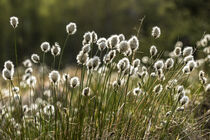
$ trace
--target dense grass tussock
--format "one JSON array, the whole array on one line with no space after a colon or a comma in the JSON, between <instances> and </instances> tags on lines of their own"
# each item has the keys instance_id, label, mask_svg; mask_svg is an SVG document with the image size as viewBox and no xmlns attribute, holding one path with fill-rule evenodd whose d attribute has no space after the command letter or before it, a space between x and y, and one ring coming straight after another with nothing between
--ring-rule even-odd
<instances>
[{"instance_id":1,"label":"dense grass tussock","mask_svg":"<svg viewBox=\"0 0 210 140\"><path fill-rule=\"evenodd\" d=\"M168 57L164 59L163 55L164 51L159 51L155 45L161 34L160 28L156 26L152 30L151 34L153 39L153 43L148 51L150 55L142 57L141 46L139 39L140 26L137 35L126 40L123 34L117 35L113 35L108 38L99 38L95 32L88 32L84 34L83 46L76 59L79 66L73 69L63 70L59 70L62 63L62 56L69 37L76 33L77 27L75 23L71 23L66 26L67 37L62 47L57 43L51 46L48 42L41 43L42 58L37 54L32 54L31 57L23 62L23 68L18 63L18 59L16 45L15 41L16 66L20 66L15 68L12 61L6 61L2 73L4 79L1 83L0 110L0 139L90 139L192 139L190 138L200 139L209 136L209 128L205 127L209 119L209 110L204 110L203 115L197 116L197 108L200 104L203 98L210 94L210 85L208 82L207 76L202 69L204 65L209 65L210 48L207 47L210 40L210 35L207 34L198 42L196 47L186 46L185 48L179 40L175 45L174 51L168 54ZM51 51L53 58L53 62L48 68L45 64L45 55ZM12 17L10 22L15 31L18 26L18 18ZM202 52L197 50L203 50L205 58L195 60L193 54Z\"/></svg>"}]
</instances>

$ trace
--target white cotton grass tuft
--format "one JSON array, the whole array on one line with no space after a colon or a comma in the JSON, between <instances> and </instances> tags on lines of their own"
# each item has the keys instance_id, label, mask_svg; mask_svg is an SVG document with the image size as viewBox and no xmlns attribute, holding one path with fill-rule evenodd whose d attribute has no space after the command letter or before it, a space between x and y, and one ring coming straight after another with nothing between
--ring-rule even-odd
<instances>
[{"instance_id":1,"label":"white cotton grass tuft","mask_svg":"<svg viewBox=\"0 0 210 140\"><path fill-rule=\"evenodd\" d=\"M98 39L98 36L95 31L93 31L91 32L92 38L92 43L96 43Z\"/></svg>"},{"instance_id":2,"label":"white cotton grass tuft","mask_svg":"<svg viewBox=\"0 0 210 140\"><path fill-rule=\"evenodd\" d=\"M90 44L85 44L82 48L83 53L89 53L91 49Z\"/></svg>"},{"instance_id":3,"label":"white cotton grass tuft","mask_svg":"<svg viewBox=\"0 0 210 140\"><path fill-rule=\"evenodd\" d=\"M2 71L2 76L4 80L13 80L14 70L11 70L11 71L6 68L5 67Z\"/></svg>"},{"instance_id":4,"label":"white cotton grass tuft","mask_svg":"<svg viewBox=\"0 0 210 140\"><path fill-rule=\"evenodd\" d=\"M118 37L120 42L125 40L125 38L124 34L119 34Z\"/></svg>"},{"instance_id":5,"label":"white cotton grass tuft","mask_svg":"<svg viewBox=\"0 0 210 140\"><path fill-rule=\"evenodd\" d=\"M29 87L35 87L37 81L35 76L30 76L27 80L26 82Z\"/></svg>"},{"instance_id":6,"label":"white cotton grass tuft","mask_svg":"<svg viewBox=\"0 0 210 140\"><path fill-rule=\"evenodd\" d=\"M107 64L111 63L116 56L116 50L111 50L104 56L103 61L106 65Z\"/></svg>"},{"instance_id":7,"label":"white cotton grass tuft","mask_svg":"<svg viewBox=\"0 0 210 140\"><path fill-rule=\"evenodd\" d=\"M51 49L51 53L54 57L60 55L61 49L60 45L59 45L56 41L54 45L53 45Z\"/></svg>"},{"instance_id":8,"label":"white cotton grass tuft","mask_svg":"<svg viewBox=\"0 0 210 140\"><path fill-rule=\"evenodd\" d=\"M24 68L25 66L27 68L32 66L32 63L30 59L26 59L25 61L23 61Z\"/></svg>"},{"instance_id":9,"label":"white cotton grass tuft","mask_svg":"<svg viewBox=\"0 0 210 140\"><path fill-rule=\"evenodd\" d=\"M155 86L153 90L154 93L158 94L162 92L163 88L164 87L160 84L159 84Z\"/></svg>"},{"instance_id":10,"label":"white cotton grass tuft","mask_svg":"<svg viewBox=\"0 0 210 140\"><path fill-rule=\"evenodd\" d=\"M199 73L199 79L202 84L206 84L207 82L207 78L205 76L205 72L201 70Z\"/></svg>"},{"instance_id":11,"label":"white cotton grass tuft","mask_svg":"<svg viewBox=\"0 0 210 140\"><path fill-rule=\"evenodd\" d=\"M43 110L46 115L50 115L49 116L54 114L55 109L53 105L48 104L48 105L45 106Z\"/></svg>"},{"instance_id":12,"label":"white cotton grass tuft","mask_svg":"<svg viewBox=\"0 0 210 140\"><path fill-rule=\"evenodd\" d=\"M82 43L83 45L92 43L92 36L91 32L86 32L83 36L83 42Z\"/></svg>"},{"instance_id":13,"label":"white cotton grass tuft","mask_svg":"<svg viewBox=\"0 0 210 140\"><path fill-rule=\"evenodd\" d=\"M54 70L50 72L49 75L50 82L52 82L54 84L58 84L60 81L60 73L58 71Z\"/></svg>"},{"instance_id":14,"label":"white cotton grass tuft","mask_svg":"<svg viewBox=\"0 0 210 140\"><path fill-rule=\"evenodd\" d=\"M19 21L17 17L13 16L11 17L10 18L10 23L11 25L14 29L17 28L17 27L19 23Z\"/></svg>"},{"instance_id":15,"label":"white cotton grass tuft","mask_svg":"<svg viewBox=\"0 0 210 140\"><path fill-rule=\"evenodd\" d=\"M152 29L151 36L152 34L152 38L153 37L156 39L160 37L161 33L161 31L159 27L158 26L154 26Z\"/></svg>"},{"instance_id":16,"label":"white cotton grass tuft","mask_svg":"<svg viewBox=\"0 0 210 140\"><path fill-rule=\"evenodd\" d=\"M191 60L187 62L188 67L189 65L190 72L194 70L194 68L198 67L197 66L197 63L193 60Z\"/></svg>"},{"instance_id":17,"label":"white cotton grass tuft","mask_svg":"<svg viewBox=\"0 0 210 140\"><path fill-rule=\"evenodd\" d=\"M9 71L14 70L14 65L12 61L9 60L4 63L4 68L8 69Z\"/></svg>"},{"instance_id":18,"label":"white cotton grass tuft","mask_svg":"<svg viewBox=\"0 0 210 140\"><path fill-rule=\"evenodd\" d=\"M183 42L181 41L177 41L175 45L175 49L177 47L182 48L183 46Z\"/></svg>"},{"instance_id":19,"label":"white cotton grass tuft","mask_svg":"<svg viewBox=\"0 0 210 140\"><path fill-rule=\"evenodd\" d=\"M107 48L107 43L105 42L107 42L106 38L103 37L98 39L96 44L98 45L98 49L101 51L102 51Z\"/></svg>"},{"instance_id":20,"label":"white cotton grass tuft","mask_svg":"<svg viewBox=\"0 0 210 140\"><path fill-rule=\"evenodd\" d=\"M25 74L32 74L33 70L30 66L29 69L28 67L25 71Z\"/></svg>"},{"instance_id":21,"label":"white cotton grass tuft","mask_svg":"<svg viewBox=\"0 0 210 140\"><path fill-rule=\"evenodd\" d=\"M134 88L133 91L133 95L138 96L142 94L143 92L139 87L138 88Z\"/></svg>"},{"instance_id":22,"label":"white cotton grass tuft","mask_svg":"<svg viewBox=\"0 0 210 140\"><path fill-rule=\"evenodd\" d=\"M128 42L124 40L125 41L121 41L118 46L117 48L120 54L121 53L122 54L127 52L129 50L129 46Z\"/></svg>"},{"instance_id":23,"label":"white cotton grass tuft","mask_svg":"<svg viewBox=\"0 0 210 140\"><path fill-rule=\"evenodd\" d=\"M136 58L137 59L133 60L132 64L134 68L138 68L140 65L140 61L141 63L140 59Z\"/></svg>"},{"instance_id":24,"label":"white cotton grass tuft","mask_svg":"<svg viewBox=\"0 0 210 140\"><path fill-rule=\"evenodd\" d=\"M164 64L162 60L159 60L155 62L154 67L156 70L161 69L164 67Z\"/></svg>"},{"instance_id":25,"label":"white cotton grass tuft","mask_svg":"<svg viewBox=\"0 0 210 140\"><path fill-rule=\"evenodd\" d=\"M189 65L185 65L182 70L183 73L186 74L190 74L190 69Z\"/></svg>"},{"instance_id":26,"label":"white cotton grass tuft","mask_svg":"<svg viewBox=\"0 0 210 140\"><path fill-rule=\"evenodd\" d=\"M72 77L70 80L70 86L73 88L75 88L80 85L80 82L78 77Z\"/></svg>"},{"instance_id":27,"label":"white cotton grass tuft","mask_svg":"<svg viewBox=\"0 0 210 140\"><path fill-rule=\"evenodd\" d=\"M90 93L91 91L89 87L85 87L82 92L82 95L85 96L90 96Z\"/></svg>"},{"instance_id":28,"label":"white cotton grass tuft","mask_svg":"<svg viewBox=\"0 0 210 140\"><path fill-rule=\"evenodd\" d=\"M179 57L181 55L182 51L181 47L175 47L174 51L173 52L175 57Z\"/></svg>"},{"instance_id":29,"label":"white cotton grass tuft","mask_svg":"<svg viewBox=\"0 0 210 140\"><path fill-rule=\"evenodd\" d=\"M40 62L40 58L38 54L32 54L31 57L32 62L35 63L39 63Z\"/></svg>"},{"instance_id":30,"label":"white cotton grass tuft","mask_svg":"<svg viewBox=\"0 0 210 140\"><path fill-rule=\"evenodd\" d=\"M119 72L121 72L129 68L130 67L130 63L128 58L126 57L125 57L120 60L119 61L117 65L118 71Z\"/></svg>"},{"instance_id":31,"label":"white cotton grass tuft","mask_svg":"<svg viewBox=\"0 0 210 140\"><path fill-rule=\"evenodd\" d=\"M194 60L194 56L191 55L187 55L189 56L184 57L184 62L187 63L190 61Z\"/></svg>"},{"instance_id":32,"label":"white cotton grass tuft","mask_svg":"<svg viewBox=\"0 0 210 140\"><path fill-rule=\"evenodd\" d=\"M101 63L100 58L98 56L94 56L94 57L88 60L86 64L88 70L97 70L99 66Z\"/></svg>"},{"instance_id":33,"label":"white cotton grass tuft","mask_svg":"<svg viewBox=\"0 0 210 140\"><path fill-rule=\"evenodd\" d=\"M205 87L205 92L209 93L210 91L210 84L207 84Z\"/></svg>"},{"instance_id":34,"label":"white cotton grass tuft","mask_svg":"<svg viewBox=\"0 0 210 140\"><path fill-rule=\"evenodd\" d=\"M168 58L165 63L165 68L167 69L171 69L174 65L174 60L172 58Z\"/></svg>"},{"instance_id":35,"label":"white cotton grass tuft","mask_svg":"<svg viewBox=\"0 0 210 140\"><path fill-rule=\"evenodd\" d=\"M76 58L78 64L80 64L85 65L89 58L89 57L88 53L84 53L83 51L80 51Z\"/></svg>"},{"instance_id":36,"label":"white cotton grass tuft","mask_svg":"<svg viewBox=\"0 0 210 140\"><path fill-rule=\"evenodd\" d=\"M117 48L117 46L120 41L118 37L118 35L113 35L109 37L107 41L107 46L109 49L113 49Z\"/></svg>"},{"instance_id":37,"label":"white cotton grass tuft","mask_svg":"<svg viewBox=\"0 0 210 140\"><path fill-rule=\"evenodd\" d=\"M93 65L93 69L96 70L97 70L101 63L100 58L98 56L94 56L93 59L93 63L92 61Z\"/></svg>"},{"instance_id":38,"label":"white cotton grass tuft","mask_svg":"<svg viewBox=\"0 0 210 140\"><path fill-rule=\"evenodd\" d=\"M68 35L72 35L76 33L77 29L77 27L75 23L71 22L67 25L66 26L66 31Z\"/></svg>"},{"instance_id":39,"label":"white cotton grass tuft","mask_svg":"<svg viewBox=\"0 0 210 140\"><path fill-rule=\"evenodd\" d=\"M181 105L187 105L189 102L189 97L187 96L183 96L180 101Z\"/></svg>"},{"instance_id":40,"label":"white cotton grass tuft","mask_svg":"<svg viewBox=\"0 0 210 140\"><path fill-rule=\"evenodd\" d=\"M150 48L150 54L151 56L155 56L157 53L158 52L157 49L155 45L152 45Z\"/></svg>"},{"instance_id":41,"label":"white cotton grass tuft","mask_svg":"<svg viewBox=\"0 0 210 140\"><path fill-rule=\"evenodd\" d=\"M129 40L128 42L131 50L134 52L138 50L139 46L139 41L137 37L136 36L132 36Z\"/></svg>"},{"instance_id":42,"label":"white cotton grass tuft","mask_svg":"<svg viewBox=\"0 0 210 140\"><path fill-rule=\"evenodd\" d=\"M2 72L3 79L6 80L12 80L13 79L14 71L14 65L12 61L9 60L4 63L4 68Z\"/></svg>"},{"instance_id":43,"label":"white cotton grass tuft","mask_svg":"<svg viewBox=\"0 0 210 140\"><path fill-rule=\"evenodd\" d=\"M19 93L19 87L13 87L12 90L13 92L18 93Z\"/></svg>"},{"instance_id":44,"label":"white cotton grass tuft","mask_svg":"<svg viewBox=\"0 0 210 140\"><path fill-rule=\"evenodd\" d=\"M70 76L68 73L64 73L62 76L63 81L66 82L69 80Z\"/></svg>"},{"instance_id":45,"label":"white cotton grass tuft","mask_svg":"<svg viewBox=\"0 0 210 140\"><path fill-rule=\"evenodd\" d=\"M189 46L188 46L184 48L183 53L183 57L185 57L193 54L193 48Z\"/></svg>"},{"instance_id":46,"label":"white cotton grass tuft","mask_svg":"<svg viewBox=\"0 0 210 140\"><path fill-rule=\"evenodd\" d=\"M46 42L46 41L42 43L40 47L42 51L42 52L47 53L49 50L50 52L50 46L49 42Z\"/></svg>"}]
</instances>

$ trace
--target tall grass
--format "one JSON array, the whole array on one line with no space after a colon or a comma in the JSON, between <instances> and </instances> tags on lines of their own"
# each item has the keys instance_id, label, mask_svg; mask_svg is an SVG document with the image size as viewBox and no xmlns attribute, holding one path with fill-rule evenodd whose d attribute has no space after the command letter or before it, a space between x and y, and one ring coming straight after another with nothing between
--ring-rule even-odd
<instances>
[{"instance_id":1,"label":"tall grass","mask_svg":"<svg viewBox=\"0 0 210 140\"><path fill-rule=\"evenodd\" d=\"M12 70L5 64L2 74L8 87L1 91L0 105L1 109L0 120L0 138L3 139L146 139L182 139L201 138L209 134L209 130L203 127L209 119L209 114L205 115L200 118L196 118L195 114L197 106L200 104L200 98L204 97L204 94L209 94L210 88L203 70L198 74L203 65L208 63L207 58L202 64L195 60L193 56L195 48L191 47L187 49L179 41L175 46L174 52L165 60L162 51L156 53L151 47L150 55L145 57L141 62L139 61L143 56L139 55L139 41L136 35L125 41L124 35L112 35L108 39L102 38L98 38L96 32L88 32L84 34L83 47L76 58L78 63L77 70L73 69L63 71L51 71L48 76L44 72L43 64L38 63L33 65L24 63L25 72L21 72L23 77L20 83L20 87L16 87L17 83L16 76L13 78ZM156 26L151 33L156 43L160 34L160 29ZM65 41L59 61L58 68L59 69L62 61L62 57L67 41ZM43 53L43 63L45 58L46 51L42 49ZM67 28L68 37L72 30L73 26L71 29ZM43 68L43 74L38 71L39 67ZM177 48L181 48L182 52L178 53ZM98 51L100 55L97 57ZM137 32L140 33L140 28ZM54 69L56 64L53 64ZM191 57L186 60L190 55Z\"/></svg>"}]
</instances>

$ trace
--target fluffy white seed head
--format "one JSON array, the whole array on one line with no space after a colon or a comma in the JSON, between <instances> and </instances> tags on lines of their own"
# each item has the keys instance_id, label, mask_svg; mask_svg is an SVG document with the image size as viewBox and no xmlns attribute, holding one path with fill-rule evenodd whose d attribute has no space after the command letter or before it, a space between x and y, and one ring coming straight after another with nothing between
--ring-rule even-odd
<instances>
[{"instance_id":1,"label":"fluffy white seed head","mask_svg":"<svg viewBox=\"0 0 210 140\"><path fill-rule=\"evenodd\" d=\"M78 77L72 77L70 80L70 86L73 88L77 87L78 85L79 87L80 82Z\"/></svg>"},{"instance_id":2,"label":"fluffy white seed head","mask_svg":"<svg viewBox=\"0 0 210 140\"><path fill-rule=\"evenodd\" d=\"M185 65L182 70L184 74L190 74L190 69L189 65Z\"/></svg>"},{"instance_id":3,"label":"fluffy white seed head","mask_svg":"<svg viewBox=\"0 0 210 140\"><path fill-rule=\"evenodd\" d=\"M83 51L80 51L79 54L78 54L76 59L78 64L80 64L85 65L89 58L89 57L88 53L84 53Z\"/></svg>"},{"instance_id":4,"label":"fluffy white seed head","mask_svg":"<svg viewBox=\"0 0 210 140\"><path fill-rule=\"evenodd\" d=\"M174 65L174 60L172 58L168 58L165 63L165 68L167 69L171 69Z\"/></svg>"},{"instance_id":5,"label":"fluffy white seed head","mask_svg":"<svg viewBox=\"0 0 210 140\"><path fill-rule=\"evenodd\" d=\"M93 59L93 69L97 70L101 63L100 58L98 56L94 56Z\"/></svg>"},{"instance_id":6,"label":"fluffy white seed head","mask_svg":"<svg viewBox=\"0 0 210 140\"><path fill-rule=\"evenodd\" d=\"M184 48L183 53L184 58L185 57L193 54L193 48L189 46L188 46Z\"/></svg>"},{"instance_id":7,"label":"fluffy white seed head","mask_svg":"<svg viewBox=\"0 0 210 140\"><path fill-rule=\"evenodd\" d=\"M65 73L64 73L62 77L63 81L65 82L69 80L70 76L69 74Z\"/></svg>"},{"instance_id":8,"label":"fluffy white seed head","mask_svg":"<svg viewBox=\"0 0 210 140\"><path fill-rule=\"evenodd\" d=\"M188 61L187 65L189 66L190 71L193 71L194 68L197 67L196 62L193 60L189 61Z\"/></svg>"},{"instance_id":9,"label":"fluffy white seed head","mask_svg":"<svg viewBox=\"0 0 210 140\"><path fill-rule=\"evenodd\" d=\"M161 33L161 31L159 27L157 26L156 26L152 28L152 34L151 32L152 37L154 37L156 39L160 37Z\"/></svg>"},{"instance_id":10,"label":"fluffy white seed head","mask_svg":"<svg viewBox=\"0 0 210 140\"><path fill-rule=\"evenodd\" d=\"M97 42L98 38L98 36L95 31L93 31L91 32L92 38L92 42L95 43Z\"/></svg>"},{"instance_id":11,"label":"fluffy white seed head","mask_svg":"<svg viewBox=\"0 0 210 140\"><path fill-rule=\"evenodd\" d=\"M205 73L202 69L199 73L199 78L203 78L205 75Z\"/></svg>"},{"instance_id":12,"label":"fluffy white seed head","mask_svg":"<svg viewBox=\"0 0 210 140\"><path fill-rule=\"evenodd\" d=\"M60 55L61 50L60 46L56 41L55 45L53 45L51 49L51 53L54 57Z\"/></svg>"},{"instance_id":13,"label":"fluffy white seed head","mask_svg":"<svg viewBox=\"0 0 210 140\"><path fill-rule=\"evenodd\" d=\"M35 76L30 76L27 80L26 82L29 87L35 87L37 81Z\"/></svg>"},{"instance_id":14,"label":"fluffy white seed head","mask_svg":"<svg viewBox=\"0 0 210 140\"><path fill-rule=\"evenodd\" d=\"M184 105L188 104L189 100L189 97L187 96L183 96L180 101L181 105Z\"/></svg>"},{"instance_id":15,"label":"fluffy white seed head","mask_svg":"<svg viewBox=\"0 0 210 140\"><path fill-rule=\"evenodd\" d=\"M108 38L107 43L107 47L111 49L116 48L117 48L117 46L120 41L118 37L118 35L112 35L112 36Z\"/></svg>"},{"instance_id":16,"label":"fluffy white seed head","mask_svg":"<svg viewBox=\"0 0 210 140\"><path fill-rule=\"evenodd\" d=\"M28 67L25 71L25 74L32 74L33 70L30 66L29 69Z\"/></svg>"},{"instance_id":17,"label":"fluffy white seed head","mask_svg":"<svg viewBox=\"0 0 210 140\"><path fill-rule=\"evenodd\" d=\"M200 43L202 47L206 47L208 44L208 40L206 38L202 38L204 39L201 39Z\"/></svg>"},{"instance_id":18,"label":"fluffy white seed head","mask_svg":"<svg viewBox=\"0 0 210 140\"><path fill-rule=\"evenodd\" d=\"M180 56L182 52L181 47L175 47L174 52L173 50L174 56L179 57Z\"/></svg>"},{"instance_id":19,"label":"fluffy white seed head","mask_svg":"<svg viewBox=\"0 0 210 140\"><path fill-rule=\"evenodd\" d=\"M184 62L187 63L190 61L194 60L194 56L191 55L187 55L189 56L184 57Z\"/></svg>"},{"instance_id":20,"label":"fluffy white seed head","mask_svg":"<svg viewBox=\"0 0 210 140\"><path fill-rule=\"evenodd\" d=\"M11 71L5 68L4 68L2 72L3 79L6 80L12 80L13 79L14 71L15 70L11 70Z\"/></svg>"},{"instance_id":21,"label":"fluffy white seed head","mask_svg":"<svg viewBox=\"0 0 210 140\"><path fill-rule=\"evenodd\" d=\"M50 82L52 82L54 84L58 84L60 80L60 73L58 71L54 70L50 72L49 75Z\"/></svg>"},{"instance_id":22,"label":"fluffy white seed head","mask_svg":"<svg viewBox=\"0 0 210 140\"><path fill-rule=\"evenodd\" d=\"M178 47L182 48L183 46L183 42L181 41L177 41L175 45L175 48Z\"/></svg>"},{"instance_id":23,"label":"fluffy white seed head","mask_svg":"<svg viewBox=\"0 0 210 140\"><path fill-rule=\"evenodd\" d=\"M42 52L47 53L49 50L50 52L50 46L49 42L43 42L40 47L41 47Z\"/></svg>"},{"instance_id":24,"label":"fluffy white seed head","mask_svg":"<svg viewBox=\"0 0 210 140\"><path fill-rule=\"evenodd\" d=\"M85 96L90 96L90 88L89 87L85 87L82 92L82 95Z\"/></svg>"},{"instance_id":25,"label":"fluffy white seed head","mask_svg":"<svg viewBox=\"0 0 210 140\"><path fill-rule=\"evenodd\" d=\"M19 87L13 87L12 90L13 92L18 93L19 91Z\"/></svg>"},{"instance_id":26,"label":"fluffy white seed head","mask_svg":"<svg viewBox=\"0 0 210 140\"><path fill-rule=\"evenodd\" d=\"M136 96L138 96L143 93L141 89L138 87L139 88L134 88L133 90L133 94Z\"/></svg>"},{"instance_id":27,"label":"fluffy white seed head","mask_svg":"<svg viewBox=\"0 0 210 140\"><path fill-rule=\"evenodd\" d=\"M32 62L35 63L39 63L40 62L40 58L38 54L32 54L31 57Z\"/></svg>"},{"instance_id":28,"label":"fluffy white seed head","mask_svg":"<svg viewBox=\"0 0 210 140\"><path fill-rule=\"evenodd\" d=\"M119 72L121 72L129 68L130 67L130 63L127 57L125 57L120 60L119 61L117 65L118 71Z\"/></svg>"},{"instance_id":29,"label":"fluffy white seed head","mask_svg":"<svg viewBox=\"0 0 210 140\"><path fill-rule=\"evenodd\" d=\"M83 45L92 43L92 33L90 32L86 32L83 36L83 43L82 41Z\"/></svg>"},{"instance_id":30,"label":"fluffy white seed head","mask_svg":"<svg viewBox=\"0 0 210 140\"><path fill-rule=\"evenodd\" d=\"M129 49L129 45L128 42L124 40L125 41L121 41L118 46L118 49L119 53L124 54L122 53L126 53Z\"/></svg>"},{"instance_id":31,"label":"fluffy white seed head","mask_svg":"<svg viewBox=\"0 0 210 140\"><path fill-rule=\"evenodd\" d=\"M207 84L205 88L205 92L208 92L209 94L210 90L210 84Z\"/></svg>"},{"instance_id":32,"label":"fluffy white seed head","mask_svg":"<svg viewBox=\"0 0 210 140\"><path fill-rule=\"evenodd\" d=\"M152 45L150 48L150 54L151 56L155 56L157 53L158 52L156 46Z\"/></svg>"},{"instance_id":33,"label":"fluffy white seed head","mask_svg":"<svg viewBox=\"0 0 210 140\"><path fill-rule=\"evenodd\" d=\"M136 36L132 36L129 40L128 42L131 50L133 51L137 51L139 47L139 41L137 37Z\"/></svg>"},{"instance_id":34,"label":"fluffy white seed head","mask_svg":"<svg viewBox=\"0 0 210 140\"><path fill-rule=\"evenodd\" d=\"M139 60L138 58L134 60L132 64L134 68L138 68L140 65L140 58Z\"/></svg>"},{"instance_id":35,"label":"fluffy white seed head","mask_svg":"<svg viewBox=\"0 0 210 140\"><path fill-rule=\"evenodd\" d=\"M23 61L24 68L25 66L27 68L32 66L32 63L30 59L26 59L25 61Z\"/></svg>"},{"instance_id":36,"label":"fluffy white seed head","mask_svg":"<svg viewBox=\"0 0 210 140\"><path fill-rule=\"evenodd\" d=\"M75 23L71 22L67 25L66 26L66 32L70 35L72 35L76 33L77 29L77 27Z\"/></svg>"},{"instance_id":37,"label":"fluffy white seed head","mask_svg":"<svg viewBox=\"0 0 210 140\"><path fill-rule=\"evenodd\" d=\"M14 65L12 61L9 60L4 63L4 68L8 69L10 71L14 70Z\"/></svg>"},{"instance_id":38,"label":"fluffy white seed head","mask_svg":"<svg viewBox=\"0 0 210 140\"><path fill-rule=\"evenodd\" d=\"M85 44L82 48L83 53L89 53L91 49L90 44Z\"/></svg>"},{"instance_id":39,"label":"fluffy white seed head","mask_svg":"<svg viewBox=\"0 0 210 140\"><path fill-rule=\"evenodd\" d=\"M111 63L116 56L116 50L112 50L108 52L109 53L105 55L103 59L104 63L107 64Z\"/></svg>"},{"instance_id":40,"label":"fluffy white seed head","mask_svg":"<svg viewBox=\"0 0 210 140\"><path fill-rule=\"evenodd\" d=\"M106 38L102 37L98 39L96 43L98 45L103 42L106 43L107 39L106 41Z\"/></svg>"},{"instance_id":41,"label":"fluffy white seed head","mask_svg":"<svg viewBox=\"0 0 210 140\"><path fill-rule=\"evenodd\" d=\"M55 110L53 105L46 105L43 110L46 115L53 115L54 114L54 110Z\"/></svg>"},{"instance_id":42,"label":"fluffy white seed head","mask_svg":"<svg viewBox=\"0 0 210 140\"><path fill-rule=\"evenodd\" d=\"M182 85L178 85L177 88L177 93L180 93L184 91L184 87Z\"/></svg>"},{"instance_id":43,"label":"fluffy white seed head","mask_svg":"<svg viewBox=\"0 0 210 140\"><path fill-rule=\"evenodd\" d=\"M120 42L125 40L125 36L123 34L119 34L118 37L120 41Z\"/></svg>"},{"instance_id":44,"label":"fluffy white seed head","mask_svg":"<svg viewBox=\"0 0 210 140\"><path fill-rule=\"evenodd\" d=\"M132 52L132 51L129 47L128 52L127 50L124 54L123 52L124 56L128 56L126 57L131 56Z\"/></svg>"},{"instance_id":45,"label":"fluffy white seed head","mask_svg":"<svg viewBox=\"0 0 210 140\"><path fill-rule=\"evenodd\" d=\"M17 27L19 23L18 18L14 16L10 17L10 23L11 25L14 29L17 28Z\"/></svg>"},{"instance_id":46,"label":"fluffy white seed head","mask_svg":"<svg viewBox=\"0 0 210 140\"><path fill-rule=\"evenodd\" d=\"M154 93L158 94L162 92L163 88L164 87L160 84L159 84L155 86L153 90Z\"/></svg>"},{"instance_id":47,"label":"fluffy white seed head","mask_svg":"<svg viewBox=\"0 0 210 140\"><path fill-rule=\"evenodd\" d=\"M92 69L97 70L101 62L99 57L98 56L94 56L94 57L88 60L86 64L88 70L94 70Z\"/></svg>"},{"instance_id":48,"label":"fluffy white seed head","mask_svg":"<svg viewBox=\"0 0 210 140\"><path fill-rule=\"evenodd\" d=\"M163 69L164 65L163 61L161 60L159 60L155 62L154 67L156 70L161 69Z\"/></svg>"}]
</instances>

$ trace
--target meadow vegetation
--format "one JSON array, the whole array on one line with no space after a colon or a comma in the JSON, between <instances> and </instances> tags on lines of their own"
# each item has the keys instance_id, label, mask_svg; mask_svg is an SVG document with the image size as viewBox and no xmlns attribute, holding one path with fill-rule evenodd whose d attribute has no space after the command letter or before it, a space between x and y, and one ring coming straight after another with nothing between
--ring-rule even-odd
<instances>
[{"instance_id":1,"label":"meadow vegetation","mask_svg":"<svg viewBox=\"0 0 210 140\"><path fill-rule=\"evenodd\" d=\"M141 28L143 22L143 18L136 34L128 38L122 34L113 34L109 38L99 37L96 32L92 31L84 33L81 50L78 54L76 58L78 66L76 67L61 69L65 50L69 38L73 38L77 30L76 23L70 22L66 27L66 37L63 44L44 42L40 43L41 54L34 53L27 59L22 64L18 64L18 59L16 41L14 37L14 45L16 61L14 64L9 60L5 61L4 67L2 71L2 75L0 99L0 139L142 139L146 140L153 139L209 139L209 127L205 126L209 122L210 110L205 110L198 116L198 109L204 99L210 95L210 85L208 80L208 76L203 69L204 66L209 66L210 58L210 49L209 44L210 38L210 34L204 34L195 46L183 46L183 42L179 41L174 45L174 50L166 55L164 51L159 51L156 43L161 35L161 29L156 26L151 29L151 47L147 47L150 55L143 57L141 49ZM17 17L11 17L10 22L15 34L19 24ZM53 60L50 64L45 64L47 53L51 53ZM193 56L198 53L202 54L203 58L197 59ZM162 56L168 55L166 59Z\"/></svg>"}]
</instances>

